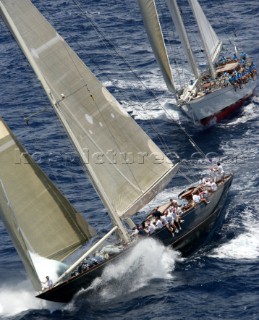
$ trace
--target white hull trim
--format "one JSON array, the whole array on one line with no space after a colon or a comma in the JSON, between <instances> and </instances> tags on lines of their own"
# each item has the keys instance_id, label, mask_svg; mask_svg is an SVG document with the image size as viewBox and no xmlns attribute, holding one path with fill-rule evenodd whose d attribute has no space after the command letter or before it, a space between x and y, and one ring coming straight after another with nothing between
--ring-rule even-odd
<instances>
[{"instance_id":1,"label":"white hull trim","mask_svg":"<svg viewBox=\"0 0 259 320\"><path fill-rule=\"evenodd\" d=\"M195 122L200 122L204 124L208 124L206 120L207 119L209 120L214 117L217 122L221 120L243 104L243 102L253 95L254 90L256 86L256 80L250 80L247 84L243 85L243 88L238 88L236 89L232 86L228 86L191 101L187 104L181 106L181 108L187 115L190 118Z\"/></svg>"}]
</instances>

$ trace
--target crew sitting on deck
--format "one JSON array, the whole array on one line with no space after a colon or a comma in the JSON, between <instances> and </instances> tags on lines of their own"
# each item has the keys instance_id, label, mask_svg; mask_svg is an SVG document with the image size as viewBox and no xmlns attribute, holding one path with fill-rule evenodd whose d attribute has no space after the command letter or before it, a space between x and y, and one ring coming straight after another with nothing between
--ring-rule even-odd
<instances>
[{"instance_id":1,"label":"crew sitting on deck","mask_svg":"<svg viewBox=\"0 0 259 320\"><path fill-rule=\"evenodd\" d=\"M220 65L222 70L218 69L217 72L218 77L216 82L211 80L210 83L214 88L223 87L230 85L234 86L235 92L238 88L242 89L244 84L246 84L251 78L255 81L256 73L256 69L254 64L245 52L243 52L238 59L236 52L232 57L221 57L217 66ZM224 69L227 64L232 61L232 65L235 65L235 70L231 69L231 64ZM207 83L203 83L203 92L206 93L205 84L207 89ZM204 81L206 80L204 76Z\"/></svg>"},{"instance_id":2,"label":"crew sitting on deck","mask_svg":"<svg viewBox=\"0 0 259 320\"><path fill-rule=\"evenodd\" d=\"M253 80L254 80L257 73L256 67L255 66L253 62L252 61L248 68L248 72L249 72Z\"/></svg>"},{"instance_id":3,"label":"crew sitting on deck","mask_svg":"<svg viewBox=\"0 0 259 320\"><path fill-rule=\"evenodd\" d=\"M198 191L196 191L192 194L192 198L195 204L202 202L203 202L207 205L208 203L206 199L205 198L201 198L198 193Z\"/></svg>"},{"instance_id":4,"label":"crew sitting on deck","mask_svg":"<svg viewBox=\"0 0 259 320\"><path fill-rule=\"evenodd\" d=\"M219 61L219 64L222 65L226 64L227 61L225 56L222 56Z\"/></svg>"},{"instance_id":5,"label":"crew sitting on deck","mask_svg":"<svg viewBox=\"0 0 259 320\"><path fill-rule=\"evenodd\" d=\"M173 198L170 198L170 202L171 206L176 207L178 206L178 202L177 201L172 199Z\"/></svg>"},{"instance_id":6,"label":"crew sitting on deck","mask_svg":"<svg viewBox=\"0 0 259 320\"><path fill-rule=\"evenodd\" d=\"M161 221L160 217L156 217L155 224L156 231L157 230L164 228L163 227L162 221Z\"/></svg>"},{"instance_id":7,"label":"crew sitting on deck","mask_svg":"<svg viewBox=\"0 0 259 320\"><path fill-rule=\"evenodd\" d=\"M145 222L144 220L141 225L137 224L132 228L131 238L134 238L140 236L146 236L145 227L146 229Z\"/></svg>"},{"instance_id":8,"label":"crew sitting on deck","mask_svg":"<svg viewBox=\"0 0 259 320\"><path fill-rule=\"evenodd\" d=\"M156 207L151 213L153 217L156 217L154 218L159 217L160 218L162 214L159 210L159 207Z\"/></svg>"},{"instance_id":9,"label":"crew sitting on deck","mask_svg":"<svg viewBox=\"0 0 259 320\"><path fill-rule=\"evenodd\" d=\"M207 178L204 186L207 191L210 192L212 191L212 186L211 188L212 181L214 181L212 178L211 180Z\"/></svg>"},{"instance_id":10,"label":"crew sitting on deck","mask_svg":"<svg viewBox=\"0 0 259 320\"><path fill-rule=\"evenodd\" d=\"M155 226L151 220L149 220L151 219L147 220L148 225L146 229L145 230L146 232L149 236L153 234L154 233L156 228L155 227Z\"/></svg>"},{"instance_id":11,"label":"crew sitting on deck","mask_svg":"<svg viewBox=\"0 0 259 320\"><path fill-rule=\"evenodd\" d=\"M174 223L173 215L171 210L167 209L169 210L166 210L165 215L166 213L167 220L168 222L166 226L168 229L172 234L173 237L174 235L174 234L179 232L175 224Z\"/></svg>"},{"instance_id":12,"label":"crew sitting on deck","mask_svg":"<svg viewBox=\"0 0 259 320\"><path fill-rule=\"evenodd\" d=\"M217 186L216 182L212 179L211 180L207 179L206 178L205 189L208 191L206 192L212 193L216 191L217 190Z\"/></svg>"},{"instance_id":13,"label":"crew sitting on deck","mask_svg":"<svg viewBox=\"0 0 259 320\"><path fill-rule=\"evenodd\" d=\"M170 224L173 228L173 231L177 233L181 230L181 223L185 222L182 220L180 215L182 212L179 206L178 205L176 206L172 206L168 208L168 211L167 218Z\"/></svg>"},{"instance_id":14,"label":"crew sitting on deck","mask_svg":"<svg viewBox=\"0 0 259 320\"><path fill-rule=\"evenodd\" d=\"M206 190L205 186L201 185L198 187L198 192L199 192L198 194L202 200L204 198L206 199L208 195L208 191Z\"/></svg>"},{"instance_id":15,"label":"crew sitting on deck","mask_svg":"<svg viewBox=\"0 0 259 320\"><path fill-rule=\"evenodd\" d=\"M153 209L151 213L152 217L143 222L143 228L145 232L149 235L151 235L156 231L161 229L165 226L172 234L174 237L174 233L178 233L181 228L181 224L185 221L181 219L181 215L182 211L177 201L172 199L170 199L170 203L166 210L163 211L163 213L158 209L161 207L155 207L157 208Z\"/></svg>"},{"instance_id":16,"label":"crew sitting on deck","mask_svg":"<svg viewBox=\"0 0 259 320\"><path fill-rule=\"evenodd\" d=\"M173 222L173 217L171 213L170 214L168 208L166 211L165 209L164 215L161 216L161 220L164 226L166 226L166 227L172 234L174 236L175 229L176 231L177 229Z\"/></svg>"},{"instance_id":17,"label":"crew sitting on deck","mask_svg":"<svg viewBox=\"0 0 259 320\"><path fill-rule=\"evenodd\" d=\"M71 274L71 277L77 276L78 275L86 270L88 270L93 267L96 266L103 261L109 258L109 254L107 253L104 254L100 253L96 253L95 256L88 257L83 260L78 266Z\"/></svg>"},{"instance_id":18,"label":"crew sitting on deck","mask_svg":"<svg viewBox=\"0 0 259 320\"><path fill-rule=\"evenodd\" d=\"M204 185L206 181L205 177L204 177L201 175L199 182L199 184Z\"/></svg>"},{"instance_id":19,"label":"crew sitting on deck","mask_svg":"<svg viewBox=\"0 0 259 320\"><path fill-rule=\"evenodd\" d=\"M181 219L178 208L176 207L174 207L172 211L173 211L173 215L174 223L179 231L180 229L181 231L181 222L183 222L183 220L181 220Z\"/></svg>"}]
</instances>

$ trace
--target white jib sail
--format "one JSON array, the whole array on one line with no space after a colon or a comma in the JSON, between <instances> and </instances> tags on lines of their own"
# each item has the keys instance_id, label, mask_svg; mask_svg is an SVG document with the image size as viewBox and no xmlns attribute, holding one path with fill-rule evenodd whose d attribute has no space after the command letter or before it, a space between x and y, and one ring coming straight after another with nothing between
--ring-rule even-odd
<instances>
[{"instance_id":1,"label":"white jib sail","mask_svg":"<svg viewBox=\"0 0 259 320\"><path fill-rule=\"evenodd\" d=\"M212 62L213 63L217 58L220 52L222 45L222 43L213 29L211 25L205 15L198 1L196 0L189 0L189 2L195 17L200 33L204 47L204 49L207 55Z\"/></svg>"},{"instance_id":2,"label":"white jib sail","mask_svg":"<svg viewBox=\"0 0 259 320\"><path fill-rule=\"evenodd\" d=\"M77 212L68 201L53 184L29 155L13 135L1 118L0 121L0 215L7 229L36 290L41 290L41 285L30 253L36 254L47 259L52 259L58 261L62 261L87 242L91 237L93 233L91 228L81 215Z\"/></svg>"}]
</instances>

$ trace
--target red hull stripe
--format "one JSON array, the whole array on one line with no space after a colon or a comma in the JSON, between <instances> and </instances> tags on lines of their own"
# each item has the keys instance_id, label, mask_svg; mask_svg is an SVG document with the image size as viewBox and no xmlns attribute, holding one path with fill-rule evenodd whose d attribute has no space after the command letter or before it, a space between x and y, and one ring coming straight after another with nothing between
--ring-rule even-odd
<instances>
[{"instance_id":1,"label":"red hull stripe","mask_svg":"<svg viewBox=\"0 0 259 320\"><path fill-rule=\"evenodd\" d=\"M241 107L244 103L244 102L250 98L253 94L249 95L248 95L243 98L239 100L235 103L225 108L219 112L211 116L201 119L200 122L203 125L209 125L211 120L218 122L222 120L232 113L234 111Z\"/></svg>"}]
</instances>

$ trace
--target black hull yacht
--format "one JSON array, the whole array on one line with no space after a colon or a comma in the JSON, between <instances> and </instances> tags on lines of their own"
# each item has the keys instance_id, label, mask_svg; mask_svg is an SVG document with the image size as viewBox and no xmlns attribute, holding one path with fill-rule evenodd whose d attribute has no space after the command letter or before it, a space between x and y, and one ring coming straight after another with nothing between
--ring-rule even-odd
<instances>
[{"instance_id":1,"label":"black hull yacht","mask_svg":"<svg viewBox=\"0 0 259 320\"><path fill-rule=\"evenodd\" d=\"M165 227L155 232L151 237L160 241L166 246L170 246L174 249L180 251L185 256L189 255L198 249L213 232L223 219L224 215L223 207L230 187L233 179L233 175L227 175L224 179L217 183L218 187L216 191L212 193L208 196L208 204L201 202L194 205L191 200L188 208L182 212L181 218L184 220L181 231L173 236L171 232ZM136 241L125 247L123 249L120 253L112 255L111 257L87 270L86 270L49 290L40 293L37 297L43 299L58 302L69 302L77 292L90 286L94 279L100 277L105 267L109 264L116 263L123 255L127 254L132 247L145 236L140 235ZM187 198L198 187L194 186L180 193L179 197ZM146 219L146 220L150 218L149 214Z\"/></svg>"}]
</instances>

